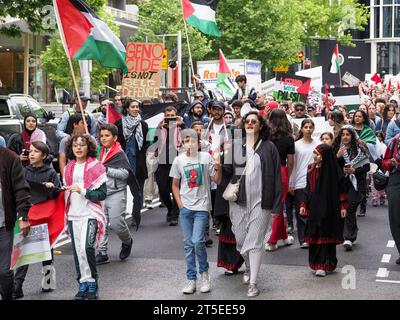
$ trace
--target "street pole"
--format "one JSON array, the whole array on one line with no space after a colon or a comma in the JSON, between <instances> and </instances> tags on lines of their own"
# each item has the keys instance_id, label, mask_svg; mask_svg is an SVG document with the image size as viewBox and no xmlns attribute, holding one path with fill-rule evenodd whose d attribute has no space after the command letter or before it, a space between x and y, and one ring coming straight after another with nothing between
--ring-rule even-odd
<instances>
[{"instance_id":1,"label":"street pole","mask_svg":"<svg viewBox=\"0 0 400 320\"><path fill-rule=\"evenodd\" d=\"M178 70L178 87L181 88L182 88L182 77L183 73L182 58L182 34L180 30L178 32Z\"/></svg>"}]
</instances>

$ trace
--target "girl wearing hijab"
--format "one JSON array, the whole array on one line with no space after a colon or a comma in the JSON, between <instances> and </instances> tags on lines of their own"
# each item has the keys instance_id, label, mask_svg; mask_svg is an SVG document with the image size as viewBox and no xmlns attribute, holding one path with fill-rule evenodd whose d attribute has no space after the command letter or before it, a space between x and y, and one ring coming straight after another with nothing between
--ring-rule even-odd
<instances>
[{"instance_id":1,"label":"girl wearing hijab","mask_svg":"<svg viewBox=\"0 0 400 320\"><path fill-rule=\"evenodd\" d=\"M118 140L120 143L128 158L133 174L135 175L139 185L139 196L134 198L133 202L132 225L138 228L141 220L141 211L143 204L143 195L144 183L148 176L146 161L146 154L149 143L146 139L148 131L148 126L146 122L141 119L140 110L141 103L136 100L127 99L123 106L122 118L115 124L118 128Z\"/></svg>"},{"instance_id":2,"label":"girl wearing hijab","mask_svg":"<svg viewBox=\"0 0 400 320\"><path fill-rule=\"evenodd\" d=\"M16 133L11 136L8 142L7 148L15 152L20 158L24 167L29 165L29 151L30 143L34 141L41 141L46 144L46 137L43 131L37 128L37 118L34 114L29 114L24 117L23 127L24 125L24 130L20 133Z\"/></svg>"},{"instance_id":3,"label":"girl wearing hijab","mask_svg":"<svg viewBox=\"0 0 400 320\"><path fill-rule=\"evenodd\" d=\"M334 149L340 166L345 174L344 185L345 190L347 190L349 206L345 221L344 230L344 236L345 240L343 245L346 251L351 251L357 237L358 228L356 218L356 213L358 205L362 202L363 198L366 193L367 184L366 183L366 177L367 173L370 169L369 154L368 149L363 142L359 141L357 133L352 126L348 125L343 127L339 132L339 134L334 143Z\"/></svg>"},{"instance_id":4,"label":"girl wearing hijab","mask_svg":"<svg viewBox=\"0 0 400 320\"><path fill-rule=\"evenodd\" d=\"M343 174L339 166L332 148L325 144L318 145L313 153L314 162L309 168L307 176L307 185L304 198L301 204L300 215L308 217L305 232L305 240L309 245L309 265L311 269L316 271L315 276L325 277L327 272L333 272L336 268L337 264L336 251L336 245L343 243L343 231L344 221L347 211L347 196L341 190L341 185Z\"/></svg>"}]
</instances>

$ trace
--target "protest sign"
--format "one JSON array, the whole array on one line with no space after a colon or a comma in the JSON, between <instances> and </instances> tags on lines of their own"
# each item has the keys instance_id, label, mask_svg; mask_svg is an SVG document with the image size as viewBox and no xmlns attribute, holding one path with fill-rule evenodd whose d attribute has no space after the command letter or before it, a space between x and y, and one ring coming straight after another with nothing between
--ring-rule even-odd
<instances>
[{"instance_id":1,"label":"protest sign","mask_svg":"<svg viewBox=\"0 0 400 320\"><path fill-rule=\"evenodd\" d=\"M294 102L301 102L306 103L310 89L311 83L311 78L304 77L283 73L278 73L276 77L274 91L273 95L276 101L281 102L285 102L290 100Z\"/></svg>"},{"instance_id":2,"label":"protest sign","mask_svg":"<svg viewBox=\"0 0 400 320\"><path fill-rule=\"evenodd\" d=\"M50 242L49 237L48 228L47 224L42 224L35 226L31 227L29 234L24 238L19 228L17 223L14 229L14 238L12 255L11 260L11 269L20 267L24 265L36 263L49 260L51 259Z\"/></svg>"},{"instance_id":3,"label":"protest sign","mask_svg":"<svg viewBox=\"0 0 400 320\"><path fill-rule=\"evenodd\" d=\"M311 78L311 82L310 89L308 97L307 104L312 105L320 105L322 101L321 94L321 88L323 85L322 78L323 68L321 67L317 67L309 69L303 70L296 72L296 75ZM320 109L316 111L320 112Z\"/></svg>"},{"instance_id":4,"label":"protest sign","mask_svg":"<svg viewBox=\"0 0 400 320\"><path fill-rule=\"evenodd\" d=\"M164 51L163 44L159 43L128 43L126 50L126 63L128 67L128 72L123 78L121 91L123 96L140 99L149 98L158 98L161 81L161 75L162 63L164 55Z\"/></svg>"},{"instance_id":5,"label":"protest sign","mask_svg":"<svg viewBox=\"0 0 400 320\"><path fill-rule=\"evenodd\" d=\"M361 82L360 79L359 79L350 73L348 72L346 72L344 76L343 75L342 80L348 84L348 85L353 86L358 86L360 83Z\"/></svg>"},{"instance_id":6,"label":"protest sign","mask_svg":"<svg viewBox=\"0 0 400 320\"><path fill-rule=\"evenodd\" d=\"M330 126L328 121L325 120L325 117L315 117L310 119L315 123L315 126L314 131L312 137L315 140L319 141L322 133L329 132L333 133L333 127ZM293 122L300 128L301 128L301 124L304 119L305 121L305 117L301 119L293 119Z\"/></svg>"}]
</instances>

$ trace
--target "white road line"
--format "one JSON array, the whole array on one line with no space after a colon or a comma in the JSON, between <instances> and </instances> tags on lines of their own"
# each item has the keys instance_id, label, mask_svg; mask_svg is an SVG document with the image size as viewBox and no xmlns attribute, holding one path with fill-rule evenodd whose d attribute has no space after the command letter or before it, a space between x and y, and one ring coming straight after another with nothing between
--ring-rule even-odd
<instances>
[{"instance_id":1,"label":"white road line","mask_svg":"<svg viewBox=\"0 0 400 320\"><path fill-rule=\"evenodd\" d=\"M376 279L376 283L377 282L389 283L400 284L400 281L388 280L384 280Z\"/></svg>"},{"instance_id":2,"label":"white road line","mask_svg":"<svg viewBox=\"0 0 400 320\"><path fill-rule=\"evenodd\" d=\"M381 278L387 278L389 275L389 271L385 268L379 268L378 272L377 273L376 277Z\"/></svg>"},{"instance_id":3,"label":"white road line","mask_svg":"<svg viewBox=\"0 0 400 320\"><path fill-rule=\"evenodd\" d=\"M389 240L387 244L387 247L390 248L394 248L395 246L395 242L393 240Z\"/></svg>"},{"instance_id":4,"label":"white road line","mask_svg":"<svg viewBox=\"0 0 400 320\"><path fill-rule=\"evenodd\" d=\"M53 248L55 249L60 247L71 242L70 238L69 240L68 238L67 240L60 242L54 245Z\"/></svg>"},{"instance_id":5,"label":"white road line","mask_svg":"<svg viewBox=\"0 0 400 320\"><path fill-rule=\"evenodd\" d=\"M383 263L389 263L391 258L391 255L389 254L384 254L381 261Z\"/></svg>"}]
</instances>

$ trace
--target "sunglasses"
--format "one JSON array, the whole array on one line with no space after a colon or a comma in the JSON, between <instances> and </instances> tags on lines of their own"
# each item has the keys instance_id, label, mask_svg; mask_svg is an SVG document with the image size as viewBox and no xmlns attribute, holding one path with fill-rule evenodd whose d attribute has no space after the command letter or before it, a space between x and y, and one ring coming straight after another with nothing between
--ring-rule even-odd
<instances>
[{"instance_id":1,"label":"sunglasses","mask_svg":"<svg viewBox=\"0 0 400 320\"><path fill-rule=\"evenodd\" d=\"M295 111L298 112L303 112L306 110L302 108L296 108Z\"/></svg>"},{"instance_id":2,"label":"sunglasses","mask_svg":"<svg viewBox=\"0 0 400 320\"><path fill-rule=\"evenodd\" d=\"M255 125L259 123L259 121L254 119L246 119L245 124L250 124Z\"/></svg>"}]
</instances>

